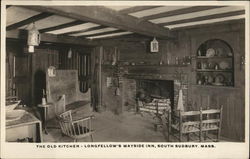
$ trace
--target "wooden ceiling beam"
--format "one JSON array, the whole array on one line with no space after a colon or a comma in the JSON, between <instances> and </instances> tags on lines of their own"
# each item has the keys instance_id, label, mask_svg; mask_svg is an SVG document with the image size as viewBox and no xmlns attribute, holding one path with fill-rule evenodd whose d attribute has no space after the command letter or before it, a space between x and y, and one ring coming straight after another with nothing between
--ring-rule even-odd
<instances>
[{"instance_id":1,"label":"wooden ceiling beam","mask_svg":"<svg viewBox=\"0 0 250 159\"><path fill-rule=\"evenodd\" d=\"M159 26L150 22L145 21L141 21L140 19L127 15L122 14L114 10L106 8L107 7L97 6L25 6L25 8L27 8L39 11L45 12L49 12L62 16L72 18L78 20L87 21L106 26L108 26L137 33L154 37L168 37L169 39L173 39L170 34L169 29Z\"/></svg>"},{"instance_id":2,"label":"wooden ceiling beam","mask_svg":"<svg viewBox=\"0 0 250 159\"><path fill-rule=\"evenodd\" d=\"M88 22L84 22L82 21L77 20L75 21L63 24L60 25L47 28L45 28L38 31L41 32L41 33L53 31L66 28L68 27L72 27L73 26L83 24Z\"/></svg>"},{"instance_id":3,"label":"wooden ceiling beam","mask_svg":"<svg viewBox=\"0 0 250 159\"><path fill-rule=\"evenodd\" d=\"M6 27L6 29L7 31L16 29L18 28L26 25L37 21L48 17L53 15L53 13L44 12L42 13L41 13L37 15L33 16L29 18L16 23L10 25Z\"/></svg>"},{"instance_id":4,"label":"wooden ceiling beam","mask_svg":"<svg viewBox=\"0 0 250 159\"><path fill-rule=\"evenodd\" d=\"M212 19L227 17L240 15L245 14L245 11L243 10L239 11L237 11L225 13L211 15L198 17L194 18L186 19L175 21L168 22L164 23L159 23L159 25L164 26L173 25L187 23L200 21Z\"/></svg>"},{"instance_id":5,"label":"wooden ceiling beam","mask_svg":"<svg viewBox=\"0 0 250 159\"><path fill-rule=\"evenodd\" d=\"M10 8L12 5L6 5L6 9Z\"/></svg>"},{"instance_id":6,"label":"wooden ceiling beam","mask_svg":"<svg viewBox=\"0 0 250 159\"><path fill-rule=\"evenodd\" d=\"M82 33L91 31L96 30L107 28L108 28L108 26L104 26L100 25L102 26L98 26L86 29L75 31L68 32L60 34L61 35L68 35Z\"/></svg>"},{"instance_id":7,"label":"wooden ceiling beam","mask_svg":"<svg viewBox=\"0 0 250 159\"><path fill-rule=\"evenodd\" d=\"M184 14L196 12L206 10L218 8L222 7L226 7L224 6L194 6L196 7L192 7L180 9L166 12L152 15L143 17L141 19L145 21L166 17L174 16Z\"/></svg>"},{"instance_id":8,"label":"wooden ceiling beam","mask_svg":"<svg viewBox=\"0 0 250 159\"><path fill-rule=\"evenodd\" d=\"M160 7L162 6L137 6L129 8L128 8L118 11L123 14L128 14L137 12L142 11L149 9Z\"/></svg>"},{"instance_id":9,"label":"wooden ceiling beam","mask_svg":"<svg viewBox=\"0 0 250 159\"><path fill-rule=\"evenodd\" d=\"M110 31L98 33L87 35L78 36L84 38L90 37L97 36L112 34L116 33L127 32L123 30L113 30L115 31Z\"/></svg>"},{"instance_id":10,"label":"wooden ceiling beam","mask_svg":"<svg viewBox=\"0 0 250 159\"><path fill-rule=\"evenodd\" d=\"M71 44L87 46L96 46L99 44L95 42L90 40L77 37L63 36L58 36L53 34L43 33L41 35L41 41L44 42L56 43L67 44ZM27 31L25 30L11 30L6 32L6 38L14 39L27 40Z\"/></svg>"}]
</instances>

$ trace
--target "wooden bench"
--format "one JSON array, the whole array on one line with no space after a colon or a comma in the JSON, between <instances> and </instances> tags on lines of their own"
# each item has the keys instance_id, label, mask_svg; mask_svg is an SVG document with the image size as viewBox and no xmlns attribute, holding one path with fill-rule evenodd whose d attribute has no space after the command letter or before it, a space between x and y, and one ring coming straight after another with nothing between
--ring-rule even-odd
<instances>
[{"instance_id":1,"label":"wooden bench","mask_svg":"<svg viewBox=\"0 0 250 159\"><path fill-rule=\"evenodd\" d=\"M56 74L54 77L50 77L47 72L46 75L46 86L47 98L47 102L52 103L53 103L53 106L48 108L48 119L51 119L60 114L68 110L72 110L72 113L77 112L83 112L83 116L88 116L92 114L92 107L90 106L91 98L90 89L85 93L81 93L79 89L78 72L77 70L56 70L55 73Z\"/></svg>"}]
</instances>

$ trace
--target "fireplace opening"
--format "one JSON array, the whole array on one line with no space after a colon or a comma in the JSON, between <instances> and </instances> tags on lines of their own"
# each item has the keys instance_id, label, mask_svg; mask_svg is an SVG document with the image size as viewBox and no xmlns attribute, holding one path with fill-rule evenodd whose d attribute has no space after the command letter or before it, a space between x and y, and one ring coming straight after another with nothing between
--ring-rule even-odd
<instances>
[{"instance_id":1,"label":"fireplace opening","mask_svg":"<svg viewBox=\"0 0 250 159\"><path fill-rule=\"evenodd\" d=\"M148 80L142 79L140 80L136 80L136 97L137 99L146 103L152 102L152 100L156 98L160 99L162 98L166 99L170 99L171 107L172 110L174 107L174 81L172 80Z\"/></svg>"}]
</instances>

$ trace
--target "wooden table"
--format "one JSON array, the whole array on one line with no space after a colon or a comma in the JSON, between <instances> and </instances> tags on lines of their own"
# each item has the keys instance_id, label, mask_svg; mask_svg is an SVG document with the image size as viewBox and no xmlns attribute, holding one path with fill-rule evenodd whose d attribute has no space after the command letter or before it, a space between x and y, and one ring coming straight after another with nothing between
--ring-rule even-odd
<instances>
[{"instance_id":1,"label":"wooden table","mask_svg":"<svg viewBox=\"0 0 250 159\"><path fill-rule=\"evenodd\" d=\"M6 141L9 142L17 142L18 139L31 138L33 139L33 142L41 142L43 141L42 136L42 128L41 121L38 119L32 114L26 111L24 115L18 120L8 121L6 121Z\"/></svg>"},{"instance_id":2,"label":"wooden table","mask_svg":"<svg viewBox=\"0 0 250 159\"><path fill-rule=\"evenodd\" d=\"M38 108L39 107L44 109L44 119L43 126L45 134L48 134L47 128L45 127L47 126L46 123L47 117L48 113L47 115L48 111L47 112L48 107L49 107L53 105L52 103L48 103L44 104L38 104Z\"/></svg>"}]
</instances>

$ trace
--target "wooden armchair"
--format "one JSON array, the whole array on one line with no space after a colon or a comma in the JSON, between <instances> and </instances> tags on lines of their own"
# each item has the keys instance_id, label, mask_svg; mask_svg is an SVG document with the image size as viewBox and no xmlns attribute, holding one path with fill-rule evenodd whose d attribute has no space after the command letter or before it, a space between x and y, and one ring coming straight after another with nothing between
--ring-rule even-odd
<instances>
[{"instance_id":1,"label":"wooden armchair","mask_svg":"<svg viewBox=\"0 0 250 159\"><path fill-rule=\"evenodd\" d=\"M70 137L74 139L74 142L77 142L78 139L83 138L90 136L91 138L92 143L93 141L93 135L94 131L92 129L92 120L93 116L89 116L81 119L75 120L73 121L72 119L71 110L70 110L63 113L58 116L57 117L58 120L61 128L62 134L63 134Z\"/></svg>"},{"instance_id":2,"label":"wooden armchair","mask_svg":"<svg viewBox=\"0 0 250 159\"><path fill-rule=\"evenodd\" d=\"M199 136L199 140L201 140L200 121L200 111L189 111L185 112L181 111L175 111L172 113L170 109L168 116L168 141L170 141L170 137L171 135L174 137L178 138L180 142L184 141L184 135L188 136L187 137L187 141L191 140L190 139L190 135L191 133Z\"/></svg>"}]
</instances>

